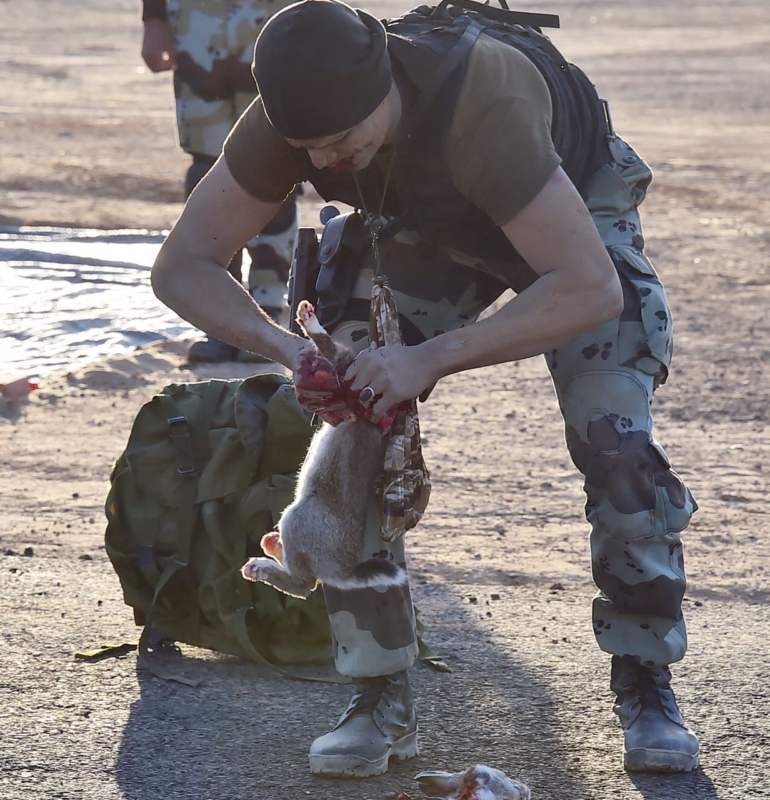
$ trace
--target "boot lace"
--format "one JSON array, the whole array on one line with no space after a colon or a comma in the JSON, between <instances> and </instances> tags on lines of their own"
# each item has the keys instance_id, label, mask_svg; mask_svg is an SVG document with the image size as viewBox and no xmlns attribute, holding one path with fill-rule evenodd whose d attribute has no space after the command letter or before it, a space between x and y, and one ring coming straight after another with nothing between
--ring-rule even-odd
<instances>
[{"instance_id":1,"label":"boot lace","mask_svg":"<svg viewBox=\"0 0 770 800\"><path fill-rule=\"evenodd\" d=\"M661 699L660 689L666 688L663 686L658 686L653 676L649 670L644 669L640 669L637 684L639 701L641 705L642 709L665 711Z\"/></svg>"},{"instance_id":2,"label":"boot lace","mask_svg":"<svg viewBox=\"0 0 770 800\"><path fill-rule=\"evenodd\" d=\"M379 704L384 690L389 686L389 681L385 678L371 678L356 684L356 694L351 701L352 708L347 718L357 716L372 716L375 710Z\"/></svg>"}]
</instances>

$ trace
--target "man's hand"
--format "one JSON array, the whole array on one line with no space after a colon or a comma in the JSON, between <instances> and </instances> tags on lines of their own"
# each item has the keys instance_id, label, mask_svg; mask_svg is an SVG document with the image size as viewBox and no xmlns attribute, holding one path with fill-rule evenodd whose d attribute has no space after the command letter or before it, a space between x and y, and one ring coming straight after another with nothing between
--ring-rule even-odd
<instances>
[{"instance_id":1,"label":"man's hand","mask_svg":"<svg viewBox=\"0 0 770 800\"><path fill-rule=\"evenodd\" d=\"M376 421L389 410L401 403L411 401L436 382L437 377L432 374L421 354L419 346L390 346L378 348L374 346L360 353L345 373L345 382L356 395L367 386L374 392L375 402L369 406L372 420Z\"/></svg>"},{"instance_id":2,"label":"man's hand","mask_svg":"<svg viewBox=\"0 0 770 800\"><path fill-rule=\"evenodd\" d=\"M150 70L154 73L176 69L176 48L172 34L165 20L157 19L149 19L144 22L144 31L141 54L144 61Z\"/></svg>"},{"instance_id":3,"label":"man's hand","mask_svg":"<svg viewBox=\"0 0 770 800\"><path fill-rule=\"evenodd\" d=\"M399 411L408 409L410 402L434 383L418 354L416 347L391 346L378 349L372 348L359 354L343 376L338 374L333 365L316 351L313 345L309 344L298 352L293 372L296 393L301 405L318 414L326 422L334 426L343 421L353 422L363 418L377 425L383 434L389 431ZM371 388L375 400L363 401L359 395L364 387Z\"/></svg>"},{"instance_id":4,"label":"man's hand","mask_svg":"<svg viewBox=\"0 0 770 800\"><path fill-rule=\"evenodd\" d=\"M298 351L293 369L294 385L298 400L307 409L320 415L325 422L335 426L344 420L356 421L357 413L350 407L345 387L333 364L320 354L312 343L308 342Z\"/></svg>"}]
</instances>

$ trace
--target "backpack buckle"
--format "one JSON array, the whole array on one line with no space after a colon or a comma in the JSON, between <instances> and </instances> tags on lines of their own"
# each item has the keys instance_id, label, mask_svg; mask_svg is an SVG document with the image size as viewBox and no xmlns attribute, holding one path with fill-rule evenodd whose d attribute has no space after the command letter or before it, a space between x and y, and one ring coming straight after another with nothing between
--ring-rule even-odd
<instances>
[{"instance_id":1,"label":"backpack buckle","mask_svg":"<svg viewBox=\"0 0 770 800\"><path fill-rule=\"evenodd\" d=\"M168 418L169 431L169 435L175 451L178 467L178 473L183 475L195 473L195 469L191 436L190 427L186 417L182 416Z\"/></svg>"}]
</instances>

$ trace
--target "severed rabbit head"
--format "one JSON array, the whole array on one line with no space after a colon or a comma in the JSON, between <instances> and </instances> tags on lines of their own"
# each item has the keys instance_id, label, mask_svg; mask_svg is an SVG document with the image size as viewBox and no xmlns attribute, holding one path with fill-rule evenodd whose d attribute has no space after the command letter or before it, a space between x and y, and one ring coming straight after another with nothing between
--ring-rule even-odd
<instances>
[{"instance_id":1,"label":"severed rabbit head","mask_svg":"<svg viewBox=\"0 0 770 800\"><path fill-rule=\"evenodd\" d=\"M476 765L461 773L453 773L437 771L428 771L418 774L415 778L424 796L446 800L530 800L530 791L528 787L509 778L502 771L483 765Z\"/></svg>"}]
</instances>

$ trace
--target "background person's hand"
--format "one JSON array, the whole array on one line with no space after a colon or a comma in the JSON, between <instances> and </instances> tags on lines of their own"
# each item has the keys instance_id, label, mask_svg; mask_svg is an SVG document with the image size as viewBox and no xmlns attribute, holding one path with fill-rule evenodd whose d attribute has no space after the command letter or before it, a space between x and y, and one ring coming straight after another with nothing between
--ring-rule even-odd
<instances>
[{"instance_id":1,"label":"background person's hand","mask_svg":"<svg viewBox=\"0 0 770 800\"><path fill-rule=\"evenodd\" d=\"M376 421L389 410L398 405L416 398L436 381L422 358L418 346L391 346L377 348L373 347L358 354L354 362L348 368L345 375L345 383L349 385L352 392L358 394L366 387L371 387L374 393L375 401L369 405L372 420Z\"/></svg>"},{"instance_id":2,"label":"background person's hand","mask_svg":"<svg viewBox=\"0 0 770 800\"><path fill-rule=\"evenodd\" d=\"M176 49L173 37L167 24L164 20L156 19L150 19L144 22L144 30L141 54L146 65L154 73L176 69Z\"/></svg>"}]
</instances>

